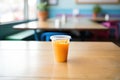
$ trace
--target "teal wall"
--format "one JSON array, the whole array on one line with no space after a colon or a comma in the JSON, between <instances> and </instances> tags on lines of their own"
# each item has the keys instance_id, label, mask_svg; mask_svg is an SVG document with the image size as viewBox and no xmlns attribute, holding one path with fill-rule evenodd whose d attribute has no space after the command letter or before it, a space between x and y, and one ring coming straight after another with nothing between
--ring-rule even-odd
<instances>
[{"instance_id":1,"label":"teal wall","mask_svg":"<svg viewBox=\"0 0 120 80\"><path fill-rule=\"evenodd\" d=\"M79 13L85 15L91 15L92 13L92 9L95 4L78 4L74 1L76 0L58 0L58 4L53 6L51 4L49 14L50 17L55 17L57 13L58 14L72 14L72 10L75 8L78 8L79 9ZM120 16L120 4L100 4L100 5L102 9L102 13L106 13L114 15L116 15Z\"/></svg>"}]
</instances>

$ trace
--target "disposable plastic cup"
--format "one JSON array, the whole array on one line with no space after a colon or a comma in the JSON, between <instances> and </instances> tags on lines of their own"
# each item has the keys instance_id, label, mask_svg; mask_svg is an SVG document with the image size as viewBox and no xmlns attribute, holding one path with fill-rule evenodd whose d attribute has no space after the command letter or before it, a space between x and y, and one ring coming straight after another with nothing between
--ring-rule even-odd
<instances>
[{"instance_id":1,"label":"disposable plastic cup","mask_svg":"<svg viewBox=\"0 0 120 80\"><path fill-rule=\"evenodd\" d=\"M66 35L54 35L50 37L51 41L52 41L52 45L54 54L54 57L55 61L60 62L67 62L68 54L69 45L71 37L72 36Z\"/></svg>"}]
</instances>

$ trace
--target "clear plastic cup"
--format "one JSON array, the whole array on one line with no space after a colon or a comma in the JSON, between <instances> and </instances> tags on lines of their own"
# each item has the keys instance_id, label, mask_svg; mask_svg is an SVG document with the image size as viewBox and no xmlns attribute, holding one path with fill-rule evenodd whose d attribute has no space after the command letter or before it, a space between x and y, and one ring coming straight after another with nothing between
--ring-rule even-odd
<instances>
[{"instance_id":1,"label":"clear plastic cup","mask_svg":"<svg viewBox=\"0 0 120 80\"><path fill-rule=\"evenodd\" d=\"M69 45L71 37L72 36L66 35L54 35L49 38L52 40L53 51L54 53L54 57L57 62L67 62L68 53Z\"/></svg>"}]
</instances>

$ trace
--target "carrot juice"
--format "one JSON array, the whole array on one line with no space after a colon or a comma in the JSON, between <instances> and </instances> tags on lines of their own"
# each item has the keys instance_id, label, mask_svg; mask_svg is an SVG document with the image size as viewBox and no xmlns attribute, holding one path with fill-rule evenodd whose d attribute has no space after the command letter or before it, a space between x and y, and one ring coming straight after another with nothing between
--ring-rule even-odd
<instances>
[{"instance_id":1,"label":"carrot juice","mask_svg":"<svg viewBox=\"0 0 120 80\"><path fill-rule=\"evenodd\" d=\"M62 37L60 37L60 39L56 38L58 39L54 39L53 38L52 43L54 54L54 56L57 62L66 62L67 60L68 53L69 43L69 39L66 39ZM61 38L62 38L63 39L61 39Z\"/></svg>"},{"instance_id":2,"label":"carrot juice","mask_svg":"<svg viewBox=\"0 0 120 80\"><path fill-rule=\"evenodd\" d=\"M58 62L66 62L67 60L68 51L68 47L69 45L68 40L56 40L54 41L53 42L53 46L55 57Z\"/></svg>"}]
</instances>

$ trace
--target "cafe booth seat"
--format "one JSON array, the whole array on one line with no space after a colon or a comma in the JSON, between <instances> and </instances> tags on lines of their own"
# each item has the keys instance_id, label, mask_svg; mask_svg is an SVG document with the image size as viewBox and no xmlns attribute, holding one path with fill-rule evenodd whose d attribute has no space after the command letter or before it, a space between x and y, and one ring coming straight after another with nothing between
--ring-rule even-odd
<instances>
[{"instance_id":1,"label":"cafe booth seat","mask_svg":"<svg viewBox=\"0 0 120 80\"><path fill-rule=\"evenodd\" d=\"M33 31L31 30L24 30L26 31L21 31L21 32L10 35L6 37L5 36L5 40L16 40L20 41L21 40L25 40L31 36L34 35Z\"/></svg>"},{"instance_id":2,"label":"cafe booth seat","mask_svg":"<svg viewBox=\"0 0 120 80\"><path fill-rule=\"evenodd\" d=\"M118 23L115 21L110 22L112 21L109 22L108 20L107 22L103 22L102 25L103 25L108 28L109 28L109 35L114 37L116 41L117 40L119 39L119 34ZM112 31L112 32L111 33L111 31Z\"/></svg>"},{"instance_id":3,"label":"cafe booth seat","mask_svg":"<svg viewBox=\"0 0 120 80\"><path fill-rule=\"evenodd\" d=\"M93 30L92 32L91 30L92 37L87 40L98 41L108 41L109 39L109 31L107 30L108 31L102 30L104 31L98 30Z\"/></svg>"},{"instance_id":4,"label":"cafe booth seat","mask_svg":"<svg viewBox=\"0 0 120 80\"><path fill-rule=\"evenodd\" d=\"M101 31L97 30L91 31L93 35L92 40L107 40L105 41L110 40L110 37L114 37L116 41L117 39L118 41L119 35L118 25L117 22L113 22L115 21L111 22L107 21L100 24L102 24L102 25L108 28L108 30L106 31Z\"/></svg>"},{"instance_id":5,"label":"cafe booth seat","mask_svg":"<svg viewBox=\"0 0 120 80\"><path fill-rule=\"evenodd\" d=\"M91 36L90 40L95 41L109 41L110 34L109 33L109 29L107 30L93 30L91 31L92 37Z\"/></svg>"},{"instance_id":6,"label":"cafe booth seat","mask_svg":"<svg viewBox=\"0 0 120 80\"><path fill-rule=\"evenodd\" d=\"M50 41L50 36L55 35L67 35L67 33L61 32L43 32L42 34L41 32L40 40L43 41Z\"/></svg>"}]
</instances>

